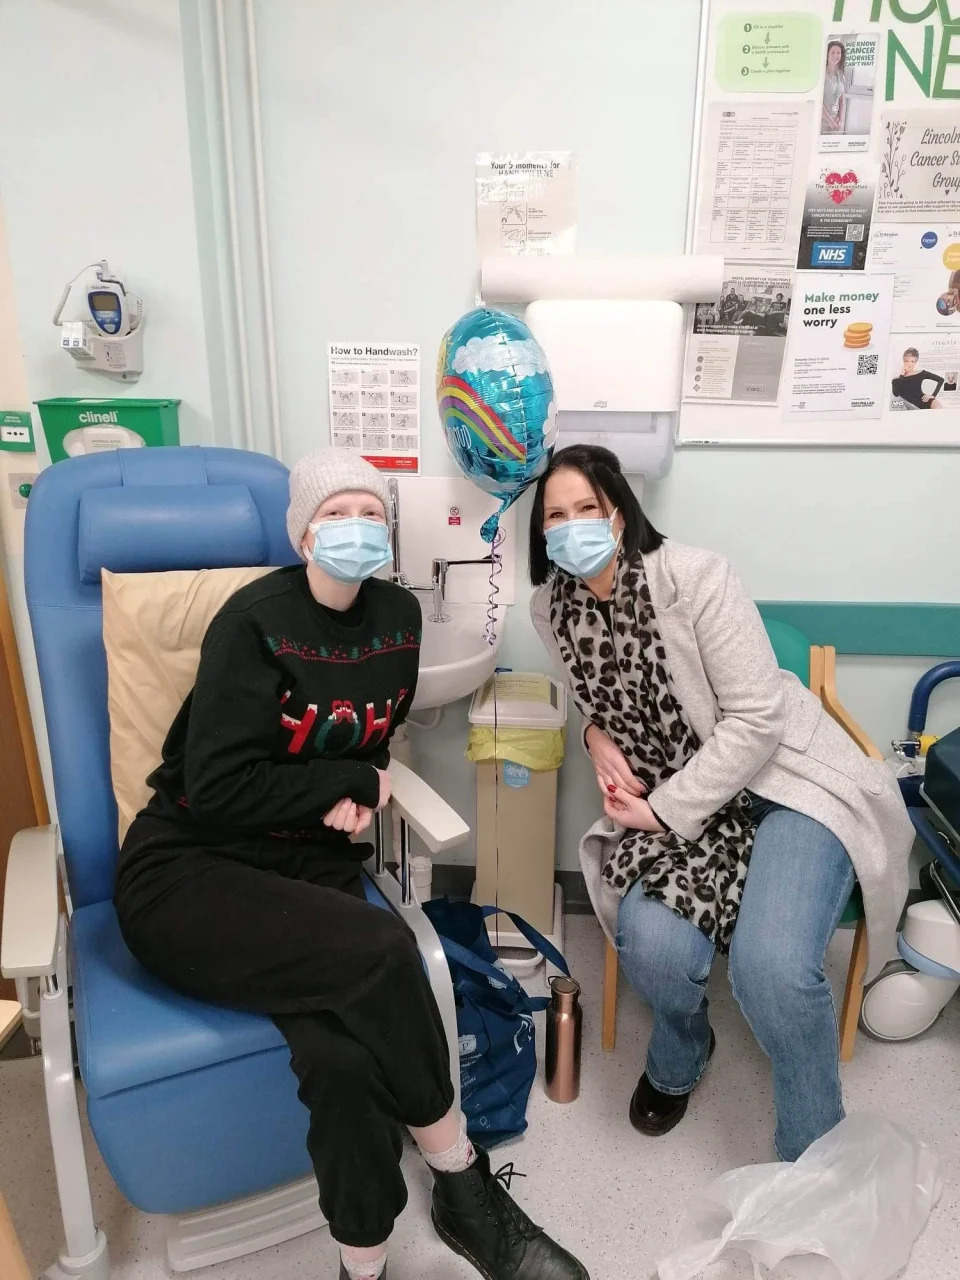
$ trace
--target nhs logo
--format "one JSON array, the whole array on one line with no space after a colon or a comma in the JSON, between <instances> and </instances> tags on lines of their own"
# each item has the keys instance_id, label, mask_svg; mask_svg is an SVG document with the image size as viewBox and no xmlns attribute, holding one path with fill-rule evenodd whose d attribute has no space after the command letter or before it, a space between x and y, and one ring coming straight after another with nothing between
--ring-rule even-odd
<instances>
[{"instance_id":1,"label":"nhs logo","mask_svg":"<svg viewBox=\"0 0 960 1280\"><path fill-rule=\"evenodd\" d=\"M854 245L850 242L837 243L814 241L812 248L811 264L813 268L824 267L844 268L852 265Z\"/></svg>"}]
</instances>

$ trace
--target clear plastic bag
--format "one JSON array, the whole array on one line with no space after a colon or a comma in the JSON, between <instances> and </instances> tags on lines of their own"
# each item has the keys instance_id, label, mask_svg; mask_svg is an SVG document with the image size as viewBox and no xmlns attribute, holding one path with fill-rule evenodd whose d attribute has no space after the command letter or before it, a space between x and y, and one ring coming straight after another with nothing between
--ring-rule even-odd
<instances>
[{"instance_id":1,"label":"clear plastic bag","mask_svg":"<svg viewBox=\"0 0 960 1280\"><path fill-rule=\"evenodd\" d=\"M659 1280L687 1280L717 1274L712 1264L748 1255L755 1280L778 1276L794 1280L889 1280L900 1272L943 1189L942 1163L936 1152L903 1127L878 1115L851 1115L813 1145L793 1164L772 1164L735 1169L719 1178L699 1195L683 1221L673 1251L659 1263Z\"/></svg>"}]
</instances>

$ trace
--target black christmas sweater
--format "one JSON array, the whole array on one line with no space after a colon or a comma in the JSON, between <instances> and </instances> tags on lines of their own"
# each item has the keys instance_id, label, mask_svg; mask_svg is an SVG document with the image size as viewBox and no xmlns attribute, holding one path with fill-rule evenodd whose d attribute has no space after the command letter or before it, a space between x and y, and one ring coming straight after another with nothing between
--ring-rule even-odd
<instances>
[{"instance_id":1,"label":"black christmas sweater","mask_svg":"<svg viewBox=\"0 0 960 1280\"><path fill-rule=\"evenodd\" d=\"M326 812L343 797L374 809L380 800L378 768L387 767L389 738L409 711L416 687L422 621L419 603L408 590L376 578L363 581L355 604L343 613L321 606L312 595L303 565L278 570L239 590L212 620L203 642L196 682L172 725L163 750L163 764L147 779L155 794L143 813L230 836L274 836L325 843L333 833L321 823Z\"/></svg>"}]
</instances>

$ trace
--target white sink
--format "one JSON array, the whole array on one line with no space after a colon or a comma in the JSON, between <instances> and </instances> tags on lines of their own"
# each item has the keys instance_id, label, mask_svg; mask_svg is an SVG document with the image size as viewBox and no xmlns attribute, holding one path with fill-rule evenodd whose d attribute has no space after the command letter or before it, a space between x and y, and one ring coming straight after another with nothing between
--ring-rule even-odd
<instances>
[{"instance_id":1,"label":"white sink","mask_svg":"<svg viewBox=\"0 0 960 1280\"><path fill-rule=\"evenodd\" d=\"M423 629L417 690L412 706L413 711L422 711L440 707L472 693L494 672L506 619L506 609L498 609L495 644L489 645L483 638L487 620L487 605L446 603L445 610L451 621L440 623L430 621L428 616L432 610L432 599L426 595L420 598L423 617Z\"/></svg>"}]
</instances>

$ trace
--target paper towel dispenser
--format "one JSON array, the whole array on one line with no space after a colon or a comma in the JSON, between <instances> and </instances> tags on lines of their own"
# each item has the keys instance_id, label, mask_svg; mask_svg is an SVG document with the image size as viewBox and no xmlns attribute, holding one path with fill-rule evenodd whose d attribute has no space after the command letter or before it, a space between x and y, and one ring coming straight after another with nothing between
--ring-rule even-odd
<instances>
[{"instance_id":1,"label":"paper towel dispenser","mask_svg":"<svg viewBox=\"0 0 960 1280\"><path fill-rule=\"evenodd\" d=\"M655 480L663 477L670 469L680 400L684 336L683 309L677 302L618 299L537 299L526 308L525 320L548 356L557 403L558 447L574 443L602 444L616 453L625 472Z\"/></svg>"},{"instance_id":2,"label":"paper towel dispenser","mask_svg":"<svg viewBox=\"0 0 960 1280\"><path fill-rule=\"evenodd\" d=\"M715 301L719 298L723 282L724 258L716 254L626 257L595 257L557 254L544 256L488 254L481 261L481 293L485 301L494 305L532 302L539 299L562 300L666 300L686 304Z\"/></svg>"}]
</instances>

